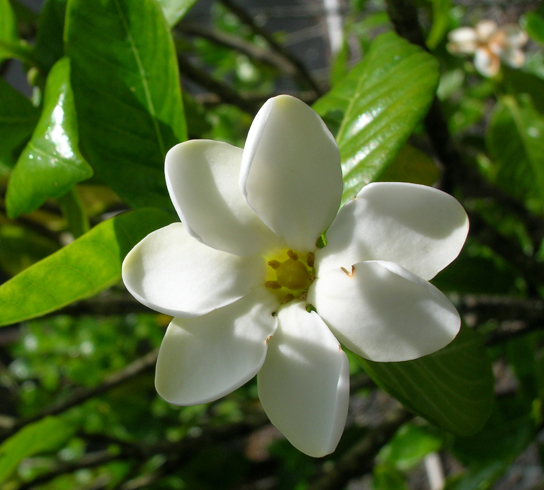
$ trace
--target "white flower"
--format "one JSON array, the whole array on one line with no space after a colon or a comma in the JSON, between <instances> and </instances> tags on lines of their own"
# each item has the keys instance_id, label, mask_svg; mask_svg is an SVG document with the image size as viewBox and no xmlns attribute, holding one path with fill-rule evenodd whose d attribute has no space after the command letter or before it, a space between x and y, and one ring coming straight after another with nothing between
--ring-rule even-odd
<instances>
[{"instance_id":1,"label":"white flower","mask_svg":"<svg viewBox=\"0 0 544 490\"><path fill-rule=\"evenodd\" d=\"M427 281L459 255L469 229L465 211L453 197L430 187L399 183L378 183L368 185L337 214L342 194L342 179L338 146L319 116L304 103L286 95L267 100L251 126L244 150L219 142L202 140L185 142L171 149L166 158L166 179L172 201L182 221L155 231L142 240L127 256L123 264L123 279L128 289L141 303L173 317L161 347L156 368L156 388L167 401L184 406L214 401L241 386L258 373L258 391L263 407L272 422L301 452L318 457L334 451L344 428L349 398L349 367L340 343L365 358L377 361L398 361L418 358L446 346L456 335L461 324L457 311L447 298ZM317 249L316 242L328 227L326 247Z\"/></svg>"},{"instance_id":2,"label":"white flower","mask_svg":"<svg viewBox=\"0 0 544 490\"><path fill-rule=\"evenodd\" d=\"M520 49L528 40L527 34L518 26L514 24L507 25L500 29L493 20L483 20L477 24L475 28L463 27L451 31L448 36L450 41L447 46L449 51L454 54L474 54L474 65L481 74L487 77L495 76L499 72L501 60L508 65L515 68L523 66L525 59L523 51Z\"/></svg>"}]
</instances>

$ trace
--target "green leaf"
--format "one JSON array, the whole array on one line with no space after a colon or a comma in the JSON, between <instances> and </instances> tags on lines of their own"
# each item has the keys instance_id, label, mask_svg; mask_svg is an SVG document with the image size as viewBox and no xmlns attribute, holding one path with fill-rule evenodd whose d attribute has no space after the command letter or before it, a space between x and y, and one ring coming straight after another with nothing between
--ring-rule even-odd
<instances>
[{"instance_id":1,"label":"green leaf","mask_svg":"<svg viewBox=\"0 0 544 490\"><path fill-rule=\"evenodd\" d=\"M384 169L375 179L376 181L387 182L405 182L431 186L437 182L440 176L440 171L432 159L424 152L408 144L406 144L398 153L391 164Z\"/></svg>"},{"instance_id":2,"label":"green leaf","mask_svg":"<svg viewBox=\"0 0 544 490\"><path fill-rule=\"evenodd\" d=\"M64 58L53 67L47 80L44 99L44 107L39 121L30 141L24 149L10 178L6 198L8 217L14 218L23 213L28 213L36 209L48 198L57 198L67 193L75 183L90 178L93 173L92 169L80 154L78 147L78 133L72 91L70 87L70 59Z\"/></svg>"},{"instance_id":3,"label":"green leaf","mask_svg":"<svg viewBox=\"0 0 544 490\"><path fill-rule=\"evenodd\" d=\"M157 0L161 6L166 19L169 26L171 27L177 24L186 14L190 9L196 2L196 0Z\"/></svg>"},{"instance_id":4,"label":"green leaf","mask_svg":"<svg viewBox=\"0 0 544 490\"><path fill-rule=\"evenodd\" d=\"M440 450L442 446L442 441L437 437L412 423L407 423L398 430L394 436L380 451L377 456L377 461L402 471L406 471L414 467L421 462L427 454Z\"/></svg>"},{"instance_id":5,"label":"green leaf","mask_svg":"<svg viewBox=\"0 0 544 490\"><path fill-rule=\"evenodd\" d=\"M0 228L0 264L2 268L9 276L13 276L19 273L26 268L55 252L59 249L59 245L54 241L25 228L8 224L3 224Z\"/></svg>"},{"instance_id":6,"label":"green leaf","mask_svg":"<svg viewBox=\"0 0 544 490\"><path fill-rule=\"evenodd\" d=\"M458 490L471 490L490 489L494 483L529 444L535 435L535 424L529 411L530 406L516 398L503 397L495 402L490 418L481 431L472 437L463 438L457 437L453 442L453 453L458 460L468 467L468 472L452 487Z\"/></svg>"},{"instance_id":7,"label":"green leaf","mask_svg":"<svg viewBox=\"0 0 544 490\"><path fill-rule=\"evenodd\" d=\"M13 167L25 143L30 137L39 117L39 113L38 109L34 107L28 99L1 78L0 79L0 165L9 168Z\"/></svg>"},{"instance_id":8,"label":"green leaf","mask_svg":"<svg viewBox=\"0 0 544 490\"><path fill-rule=\"evenodd\" d=\"M54 64L64 56L64 45L63 36L65 21L66 8L68 0L46 0L39 14L38 28L34 50L34 56L39 67L46 74L50 71Z\"/></svg>"},{"instance_id":9,"label":"green leaf","mask_svg":"<svg viewBox=\"0 0 544 490\"><path fill-rule=\"evenodd\" d=\"M435 353L415 360L402 362L380 363L361 359L363 367L376 383L397 399L410 410L442 428L455 434L467 436L476 433L484 424L488 418L493 398L493 378L490 365L481 337L467 328L463 326L458 335L450 345Z\"/></svg>"},{"instance_id":10,"label":"green leaf","mask_svg":"<svg viewBox=\"0 0 544 490\"><path fill-rule=\"evenodd\" d=\"M9 0L0 0L0 62L13 57L12 49L9 47L18 43L19 39L17 31L16 20L11 6Z\"/></svg>"},{"instance_id":11,"label":"green leaf","mask_svg":"<svg viewBox=\"0 0 544 490\"><path fill-rule=\"evenodd\" d=\"M544 45L544 15L540 12L526 12L521 19L521 25L522 27L534 41L538 42Z\"/></svg>"},{"instance_id":12,"label":"green leaf","mask_svg":"<svg viewBox=\"0 0 544 490\"><path fill-rule=\"evenodd\" d=\"M431 0L432 5L433 19L432 26L427 38L426 43L430 50L435 49L444 37L449 27L450 21L451 0Z\"/></svg>"},{"instance_id":13,"label":"green leaf","mask_svg":"<svg viewBox=\"0 0 544 490\"><path fill-rule=\"evenodd\" d=\"M72 82L80 132L80 147L83 154L106 183L112 187L120 197L133 207L150 206L172 209L172 205L167 193L164 174L164 157L170 148L186 138L186 127L182 103L177 60L172 39L162 11L155 0L105 0L97 3L84 0L68 0L66 26L66 51L72 62Z\"/></svg>"},{"instance_id":14,"label":"green leaf","mask_svg":"<svg viewBox=\"0 0 544 490\"><path fill-rule=\"evenodd\" d=\"M544 159L544 118L537 113L529 97L520 97L519 102L513 96L504 96L496 106L491 116L486 137L486 144L494 165L491 176L495 182L516 197L521 199L536 198L544 207L544 167L542 163Z\"/></svg>"},{"instance_id":15,"label":"green leaf","mask_svg":"<svg viewBox=\"0 0 544 490\"><path fill-rule=\"evenodd\" d=\"M396 468L386 465L376 465L373 469L373 473L372 490L408 490L404 476Z\"/></svg>"},{"instance_id":16,"label":"green leaf","mask_svg":"<svg viewBox=\"0 0 544 490\"><path fill-rule=\"evenodd\" d=\"M542 114L544 114L544 80L536 75L517 69L513 69L506 66L502 66L503 82L508 91L509 94L516 96L523 94L531 96L535 108Z\"/></svg>"},{"instance_id":17,"label":"green leaf","mask_svg":"<svg viewBox=\"0 0 544 490\"><path fill-rule=\"evenodd\" d=\"M43 315L61 308L75 301L94 295L118 282L121 277L121 265L125 256L133 246L151 232L174 221L174 215L155 209L142 209L119 215L98 225L81 237L52 255L30 267L4 284L0 288L0 327Z\"/></svg>"},{"instance_id":18,"label":"green leaf","mask_svg":"<svg viewBox=\"0 0 544 490\"><path fill-rule=\"evenodd\" d=\"M75 427L60 418L51 417L47 417L39 421L26 426L5 441L0 447L0 483L5 482L8 477L12 474L22 460L39 453L56 450L64 444L75 432Z\"/></svg>"},{"instance_id":19,"label":"green leaf","mask_svg":"<svg viewBox=\"0 0 544 490\"><path fill-rule=\"evenodd\" d=\"M432 56L389 31L377 37L363 60L353 68L351 72L327 94L314 104L314 108L334 130L335 124L338 128L336 138L341 152L344 183L343 202L353 198L362 187L371 181L389 165L430 106L438 83L439 73L438 64Z\"/></svg>"}]
</instances>

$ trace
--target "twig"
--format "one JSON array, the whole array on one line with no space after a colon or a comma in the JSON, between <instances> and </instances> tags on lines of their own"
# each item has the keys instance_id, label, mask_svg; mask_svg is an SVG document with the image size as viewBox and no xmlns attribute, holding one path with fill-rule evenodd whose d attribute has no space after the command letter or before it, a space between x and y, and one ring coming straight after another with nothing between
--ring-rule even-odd
<instances>
[{"instance_id":1,"label":"twig","mask_svg":"<svg viewBox=\"0 0 544 490\"><path fill-rule=\"evenodd\" d=\"M274 39L274 38L269 32L258 25L255 21L253 17L242 8L231 0L219 0L223 5L235 15L254 32L266 40L270 47L287 60L295 69L298 75L298 79L313 90L320 96L323 92L316 82L315 82L303 63L294 56Z\"/></svg>"},{"instance_id":2,"label":"twig","mask_svg":"<svg viewBox=\"0 0 544 490\"><path fill-rule=\"evenodd\" d=\"M235 90L217 81L204 71L197 68L182 55L178 53L178 62L181 73L192 80L200 86L216 94L225 102L233 105L237 107L251 115L255 115L258 109L258 105L241 97Z\"/></svg>"},{"instance_id":3,"label":"twig","mask_svg":"<svg viewBox=\"0 0 544 490\"><path fill-rule=\"evenodd\" d=\"M283 73L290 75L296 75L296 70L292 64L283 57L269 50L263 49L240 38L217 30L210 29L201 25L187 22L184 22L178 25L177 29L187 35L200 37L208 40L217 45L238 51L254 61L279 69Z\"/></svg>"},{"instance_id":4,"label":"twig","mask_svg":"<svg viewBox=\"0 0 544 490\"><path fill-rule=\"evenodd\" d=\"M2 434L2 439L9 437L17 431L28 424L35 422L51 415L57 415L65 411L94 397L104 393L121 384L128 381L154 367L158 354L158 350L154 350L146 355L130 364L122 370L107 377L103 383L93 388L81 388L77 389L65 400L48 407L36 415L32 417L16 422L7 433Z\"/></svg>"},{"instance_id":5,"label":"twig","mask_svg":"<svg viewBox=\"0 0 544 490\"><path fill-rule=\"evenodd\" d=\"M313 485L310 485L308 490L336 490L345 487L349 480L372 471L374 458L378 452L390 439L402 425L412 419L414 416L403 408L397 408L388 414L380 425L366 435L360 442L355 445L335 463L331 470L322 475Z\"/></svg>"}]
</instances>

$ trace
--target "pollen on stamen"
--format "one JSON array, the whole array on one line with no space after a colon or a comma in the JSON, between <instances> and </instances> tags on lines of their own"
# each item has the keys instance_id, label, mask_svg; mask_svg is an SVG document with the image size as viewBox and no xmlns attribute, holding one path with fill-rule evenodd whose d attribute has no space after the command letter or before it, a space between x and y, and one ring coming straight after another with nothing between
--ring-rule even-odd
<instances>
[{"instance_id":1,"label":"pollen on stamen","mask_svg":"<svg viewBox=\"0 0 544 490\"><path fill-rule=\"evenodd\" d=\"M294 295L289 293L283 298L282 303L284 304L288 302L293 300L294 299Z\"/></svg>"},{"instance_id":2,"label":"pollen on stamen","mask_svg":"<svg viewBox=\"0 0 544 490\"><path fill-rule=\"evenodd\" d=\"M295 261L298 260L298 256L293 250L289 249L287 252L288 257Z\"/></svg>"},{"instance_id":3,"label":"pollen on stamen","mask_svg":"<svg viewBox=\"0 0 544 490\"><path fill-rule=\"evenodd\" d=\"M267 264L273 269L277 270L280 266L280 262L276 260L269 260Z\"/></svg>"},{"instance_id":4,"label":"pollen on stamen","mask_svg":"<svg viewBox=\"0 0 544 490\"><path fill-rule=\"evenodd\" d=\"M265 283L265 287L271 289L280 289L282 286L276 281L266 281Z\"/></svg>"},{"instance_id":5,"label":"pollen on stamen","mask_svg":"<svg viewBox=\"0 0 544 490\"><path fill-rule=\"evenodd\" d=\"M310 252L307 255L307 265L312 268L314 267L315 257L314 253Z\"/></svg>"}]
</instances>

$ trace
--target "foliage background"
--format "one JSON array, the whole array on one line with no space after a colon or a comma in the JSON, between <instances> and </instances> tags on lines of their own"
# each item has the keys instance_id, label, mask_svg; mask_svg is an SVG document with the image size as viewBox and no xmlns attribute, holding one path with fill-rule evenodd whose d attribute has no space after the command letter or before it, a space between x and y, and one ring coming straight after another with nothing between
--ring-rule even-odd
<instances>
[{"instance_id":1,"label":"foliage background","mask_svg":"<svg viewBox=\"0 0 544 490\"><path fill-rule=\"evenodd\" d=\"M341 489L533 489L542 488L543 303L544 169L544 13L539 2L488 2L351 0L326 12L321 2L275 3L262 7L225 0L206 3L189 0L46 0L38 14L17 0L0 0L0 261L0 409L0 486L4 489ZM335 134L342 153L346 201L369 181L406 181L438 186L459 198L471 217L471 235L459 259L433 282L452 298L464 317L464 328L454 343L436 354L405 363L371 363L351 355L352 389L347 427L336 453L318 461L300 454L269 424L260 407L254 381L211 405L182 408L171 406L154 394L153 371L157 350L169 318L150 312L134 301L120 284L120 264L127 251L147 233L176 219L166 193L162 169L165 152L175 143L188 138L213 138L242 146L253 115L269 96L288 91L313 105ZM520 22L530 36L523 69L504 68L494 79L481 78L468 58L453 57L446 49L447 33L460 25L474 25L484 17L503 24ZM11 86L17 65L30 83L24 94Z\"/></svg>"}]
</instances>

